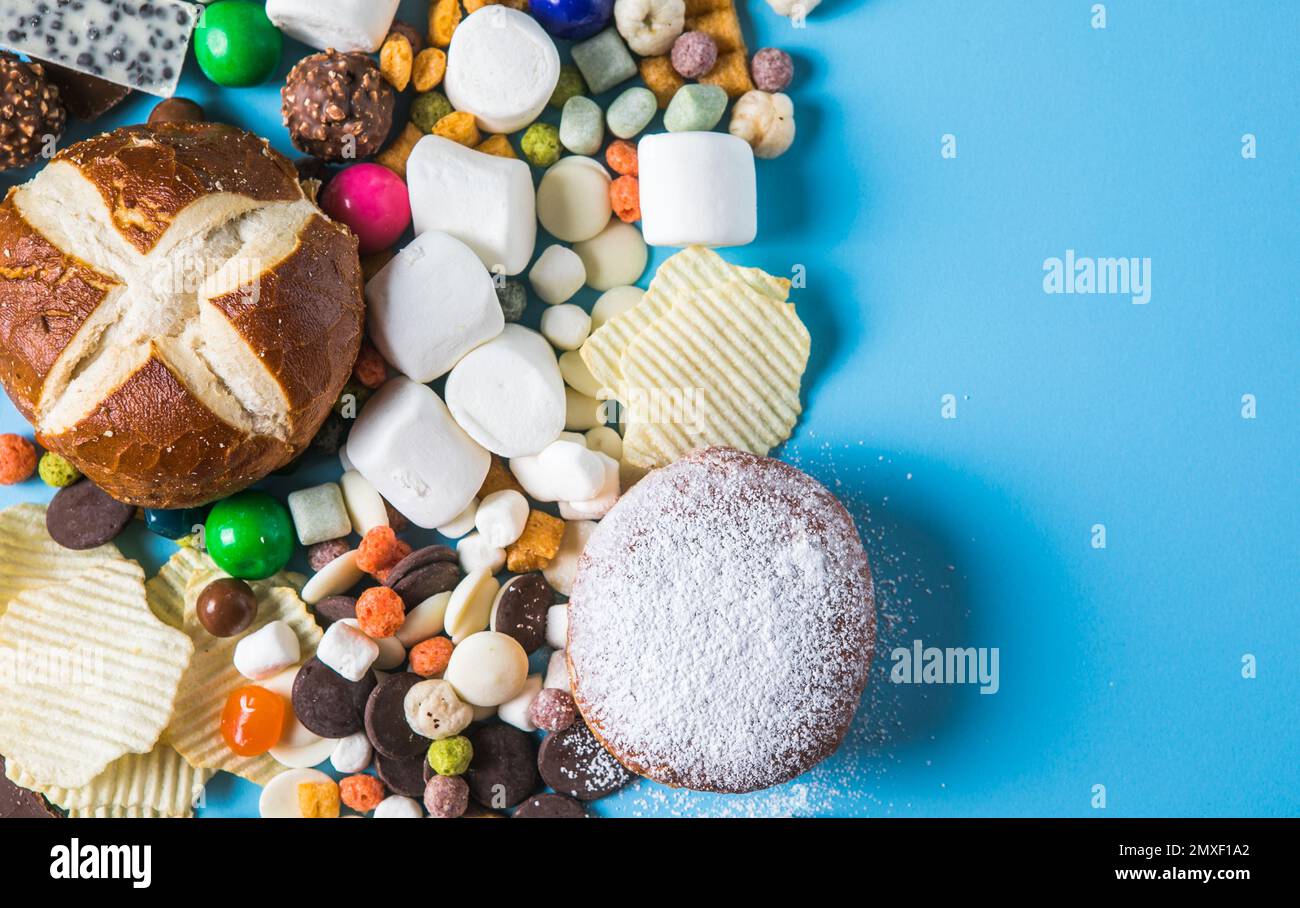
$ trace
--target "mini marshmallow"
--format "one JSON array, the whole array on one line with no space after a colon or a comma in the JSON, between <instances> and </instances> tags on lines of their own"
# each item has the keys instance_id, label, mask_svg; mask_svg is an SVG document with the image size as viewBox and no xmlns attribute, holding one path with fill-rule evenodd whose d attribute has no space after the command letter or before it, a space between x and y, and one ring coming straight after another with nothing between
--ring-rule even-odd
<instances>
[{"instance_id":1,"label":"mini marshmallow","mask_svg":"<svg viewBox=\"0 0 1300 908\"><path fill-rule=\"evenodd\" d=\"M531 16L504 6L492 5L480 8L463 19L453 33L447 56L444 90L454 109L474 114L479 128L490 133L505 134L517 132L532 123L545 107L560 77L560 59L554 42Z\"/></svg>"},{"instance_id":2,"label":"mini marshmallow","mask_svg":"<svg viewBox=\"0 0 1300 908\"><path fill-rule=\"evenodd\" d=\"M612 213L609 190L611 181L609 174L601 164L590 157L566 156L550 167L543 176L536 190L536 216L547 232L563 242L577 242L590 239L602 231L608 223Z\"/></svg>"},{"instance_id":3,"label":"mini marshmallow","mask_svg":"<svg viewBox=\"0 0 1300 908\"><path fill-rule=\"evenodd\" d=\"M534 290L543 301L551 305L564 303L580 290L586 281L585 267L576 253L564 246L554 244L547 247L538 258L529 272L529 281Z\"/></svg>"},{"instance_id":4,"label":"mini marshmallow","mask_svg":"<svg viewBox=\"0 0 1300 908\"><path fill-rule=\"evenodd\" d=\"M255 681L269 678L298 663L301 655L299 641L292 628L283 620L274 620L241 639L235 647L233 658L234 667L245 677Z\"/></svg>"},{"instance_id":5,"label":"mini marshmallow","mask_svg":"<svg viewBox=\"0 0 1300 908\"><path fill-rule=\"evenodd\" d=\"M469 533L474 527L475 516L479 502L475 497L462 512L450 521L436 528L438 533L450 539L457 539Z\"/></svg>"},{"instance_id":6,"label":"mini marshmallow","mask_svg":"<svg viewBox=\"0 0 1300 908\"><path fill-rule=\"evenodd\" d=\"M583 432L604 424L606 411L605 402L583 394L572 388L566 388L566 429Z\"/></svg>"},{"instance_id":7,"label":"mini marshmallow","mask_svg":"<svg viewBox=\"0 0 1300 908\"><path fill-rule=\"evenodd\" d=\"M502 721L527 733L536 731L537 726L532 723L529 716L530 707L543 687L543 678L541 674L534 674L529 676L518 694L498 707L497 715Z\"/></svg>"},{"instance_id":8,"label":"mini marshmallow","mask_svg":"<svg viewBox=\"0 0 1300 908\"><path fill-rule=\"evenodd\" d=\"M549 646L562 651L567 644L568 613L566 603L548 607L546 629L546 641Z\"/></svg>"},{"instance_id":9,"label":"mini marshmallow","mask_svg":"<svg viewBox=\"0 0 1300 908\"><path fill-rule=\"evenodd\" d=\"M578 306L570 302L552 306L543 312L540 323L541 334L556 348L568 351L577 350L590 334L591 319L588 313Z\"/></svg>"},{"instance_id":10,"label":"mini marshmallow","mask_svg":"<svg viewBox=\"0 0 1300 908\"><path fill-rule=\"evenodd\" d=\"M316 656L323 663L348 680L354 682L360 681L374 665L380 654L379 645L345 619L330 624L318 645Z\"/></svg>"},{"instance_id":11,"label":"mini marshmallow","mask_svg":"<svg viewBox=\"0 0 1300 908\"><path fill-rule=\"evenodd\" d=\"M560 503L560 516L566 520L598 520L604 517L618 500L620 493L619 468L618 462L604 453L595 452L605 466L604 481L599 491L590 499Z\"/></svg>"},{"instance_id":12,"label":"mini marshmallow","mask_svg":"<svg viewBox=\"0 0 1300 908\"><path fill-rule=\"evenodd\" d=\"M377 490L360 472L350 470L342 475L339 481L346 509L352 526L356 533L364 537L372 529L382 526L388 526L389 521L383 499Z\"/></svg>"},{"instance_id":13,"label":"mini marshmallow","mask_svg":"<svg viewBox=\"0 0 1300 908\"><path fill-rule=\"evenodd\" d=\"M655 246L681 246L695 244L710 246L733 246L751 243L757 232L757 197L753 151L745 141L729 134L710 132L683 132L647 135L638 142L638 153L642 223L645 242Z\"/></svg>"},{"instance_id":14,"label":"mini marshmallow","mask_svg":"<svg viewBox=\"0 0 1300 908\"><path fill-rule=\"evenodd\" d=\"M363 730L337 740L329 760L335 769L342 773L359 773L368 768L373 758L373 749L368 737Z\"/></svg>"},{"instance_id":15,"label":"mini marshmallow","mask_svg":"<svg viewBox=\"0 0 1300 908\"><path fill-rule=\"evenodd\" d=\"M378 638L370 638L378 648L378 654L371 667L379 671L388 671L396 668L406 661L406 647L394 636ZM360 629L359 622L353 618L346 618L337 623L343 623L364 634Z\"/></svg>"},{"instance_id":16,"label":"mini marshmallow","mask_svg":"<svg viewBox=\"0 0 1300 908\"><path fill-rule=\"evenodd\" d=\"M372 818L424 818L422 806L413 798L397 795L391 795L379 803L375 808L372 814Z\"/></svg>"},{"instance_id":17,"label":"mini marshmallow","mask_svg":"<svg viewBox=\"0 0 1300 908\"><path fill-rule=\"evenodd\" d=\"M605 467L601 455L588 449L584 443L558 439L536 456L515 458L510 461L510 469L529 496L539 501L582 501L596 496L605 482Z\"/></svg>"},{"instance_id":18,"label":"mini marshmallow","mask_svg":"<svg viewBox=\"0 0 1300 908\"><path fill-rule=\"evenodd\" d=\"M365 574L356 564L357 551L351 550L335 558L310 578L303 587L300 596L307 605L314 605L328 597L345 593L358 583Z\"/></svg>"},{"instance_id":19,"label":"mini marshmallow","mask_svg":"<svg viewBox=\"0 0 1300 908\"><path fill-rule=\"evenodd\" d=\"M587 285L593 289L603 291L622 285L630 284L638 280L645 269L648 259L648 249L640 231L636 227L613 217L603 230L591 239L574 244L573 250L582 260L587 274Z\"/></svg>"},{"instance_id":20,"label":"mini marshmallow","mask_svg":"<svg viewBox=\"0 0 1300 908\"><path fill-rule=\"evenodd\" d=\"M388 34L399 5L399 0L267 0L265 11L267 18L284 34L318 50L333 49L343 53L355 51L370 53L377 51Z\"/></svg>"},{"instance_id":21,"label":"mini marshmallow","mask_svg":"<svg viewBox=\"0 0 1300 908\"><path fill-rule=\"evenodd\" d=\"M573 582L576 573L578 559L597 524L591 520L572 520L566 522L560 549L547 566L543 568L543 575L557 593L566 597L571 595ZM550 635L549 618L548 613L548 639Z\"/></svg>"},{"instance_id":22,"label":"mini marshmallow","mask_svg":"<svg viewBox=\"0 0 1300 908\"><path fill-rule=\"evenodd\" d=\"M426 383L446 373L466 353L500 333L505 324L492 279L472 249L453 236L438 230L427 230L405 247L366 284L368 335L385 359L413 381Z\"/></svg>"},{"instance_id":23,"label":"mini marshmallow","mask_svg":"<svg viewBox=\"0 0 1300 908\"><path fill-rule=\"evenodd\" d=\"M504 569L507 556L504 548L490 545L479 532L473 532L461 539L456 545L458 560L461 570L468 574L480 569L485 569L494 574Z\"/></svg>"},{"instance_id":24,"label":"mini marshmallow","mask_svg":"<svg viewBox=\"0 0 1300 908\"><path fill-rule=\"evenodd\" d=\"M403 647L409 648L442 632L447 605L451 597L451 591L445 591L434 595L423 601L408 612L402 626L394 636Z\"/></svg>"},{"instance_id":25,"label":"mini marshmallow","mask_svg":"<svg viewBox=\"0 0 1300 908\"><path fill-rule=\"evenodd\" d=\"M565 652L561 647L551 653L544 681L544 688L554 688L568 691L571 689Z\"/></svg>"},{"instance_id":26,"label":"mini marshmallow","mask_svg":"<svg viewBox=\"0 0 1300 908\"><path fill-rule=\"evenodd\" d=\"M361 472L398 511L420 527L432 528L446 523L463 512L481 485L490 465L490 455L462 430L433 389L403 377L393 377L368 401L349 436L349 452Z\"/></svg>"},{"instance_id":27,"label":"mini marshmallow","mask_svg":"<svg viewBox=\"0 0 1300 908\"><path fill-rule=\"evenodd\" d=\"M490 494L484 498L478 509L475 520L475 525L484 541L487 545L504 548L517 540L522 533L529 513L529 505L527 499L516 490L506 489Z\"/></svg>"},{"instance_id":28,"label":"mini marshmallow","mask_svg":"<svg viewBox=\"0 0 1300 908\"><path fill-rule=\"evenodd\" d=\"M565 416L564 384L552 349L542 336L517 324L509 324L496 338L470 352L450 372L445 387L447 405L458 423L475 441L496 454L509 458L538 453L564 429ZM374 406L372 399L365 412Z\"/></svg>"},{"instance_id":29,"label":"mini marshmallow","mask_svg":"<svg viewBox=\"0 0 1300 908\"><path fill-rule=\"evenodd\" d=\"M428 135L419 140L408 158L406 170L415 234L442 229L471 248L489 271L513 275L522 272L532 257L536 235L535 193L529 166L521 160L486 154L437 135Z\"/></svg>"}]
</instances>

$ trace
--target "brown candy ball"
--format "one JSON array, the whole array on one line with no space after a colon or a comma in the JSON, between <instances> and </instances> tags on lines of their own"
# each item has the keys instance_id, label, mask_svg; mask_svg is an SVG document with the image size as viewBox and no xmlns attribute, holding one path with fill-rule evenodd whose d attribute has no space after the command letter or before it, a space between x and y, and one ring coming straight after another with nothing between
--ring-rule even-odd
<instances>
[{"instance_id":1,"label":"brown candy ball","mask_svg":"<svg viewBox=\"0 0 1300 908\"><path fill-rule=\"evenodd\" d=\"M66 121L66 113L57 87L50 83L40 63L25 63L12 53L0 51L0 170L22 167L38 159L50 140L57 140L62 134Z\"/></svg>"},{"instance_id":2,"label":"brown candy ball","mask_svg":"<svg viewBox=\"0 0 1300 908\"><path fill-rule=\"evenodd\" d=\"M301 151L331 162L354 160L372 155L380 149L391 127L395 95L373 60L363 53L340 53L332 50L304 57L290 72L281 93L283 122L288 129L293 145Z\"/></svg>"},{"instance_id":3,"label":"brown candy ball","mask_svg":"<svg viewBox=\"0 0 1300 908\"><path fill-rule=\"evenodd\" d=\"M549 732L564 731L574 723L577 713L575 701L569 692L558 688L544 688L534 700L529 709L529 718L537 727Z\"/></svg>"},{"instance_id":4,"label":"brown candy ball","mask_svg":"<svg viewBox=\"0 0 1300 908\"><path fill-rule=\"evenodd\" d=\"M147 120L148 125L155 126L165 123L200 123L206 120L203 108L197 103L189 99L181 97L172 97L162 101L154 107Z\"/></svg>"},{"instance_id":5,"label":"brown candy ball","mask_svg":"<svg viewBox=\"0 0 1300 908\"><path fill-rule=\"evenodd\" d=\"M239 634L251 625L257 615L257 600L252 588L245 581L235 578L221 578L211 582L200 592L196 604L196 610L199 621L210 634L217 637L229 637Z\"/></svg>"}]
</instances>

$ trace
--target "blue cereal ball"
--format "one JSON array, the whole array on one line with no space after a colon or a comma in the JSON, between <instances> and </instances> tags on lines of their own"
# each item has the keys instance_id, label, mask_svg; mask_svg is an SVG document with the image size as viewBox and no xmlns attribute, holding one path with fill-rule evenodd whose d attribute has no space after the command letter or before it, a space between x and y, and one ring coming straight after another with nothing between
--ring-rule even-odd
<instances>
[{"instance_id":1,"label":"blue cereal ball","mask_svg":"<svg viewBox=\"0 0 1300 908\"><path fill-rule=\"evenodd\" d=\"M144 514L145 527L151 532L168 539L179 540L192 534L196 526L203 526L205 515L205 508L200 507L181 509L145 509Z\"/></svg>"},{"instance_id":2,"label":"blue cereal ball","mask_svg":"<svg viewBox=\"0 0 1300 908\"><path fill-rule=\"evenodd\" d=\"M642 87L633 87L627 89L612 102L606 113L606 119L610 132L620 138L629 139L637 135L647 127L657 111L657 101L655 95L649 89Z\"/></svg>"},{"instance_id":3,"label":"blue cereal ball","mask_svg":"<svg viewBox=\"0 0 1300 908\"><path fill-rule=\"evenodd\" d=\"M728 99L725 90L718 85L691 83L682 86L673 96L664 115L664 126L669 132L707 131L712 129L721 121Z\"/></svg>"},{"instance_id":4,"label":"blue cereal ball","mask_svg":"<svg viewBox=\"0 0 1300 908\"><path fill-rule=\"evenodd\" d=\"M577 95L566 102L562 111L559 137L561 144L575 154L582 155L592 155L598 152L603 141L604 119L600 106L589 98Z\"/></svg>"},{"instance_id":5,"label":"blue cereal ball","mask_svg":"<svg viewBox=\"0 0 1300 908\"><path fill-rule=\"evenodd\" d=\"M571 49L572 58L593 94L599 94L635 76L638 71L634 59L616 30L610 27L591 38L575 45Z\"/></svg>"}]
</instances>

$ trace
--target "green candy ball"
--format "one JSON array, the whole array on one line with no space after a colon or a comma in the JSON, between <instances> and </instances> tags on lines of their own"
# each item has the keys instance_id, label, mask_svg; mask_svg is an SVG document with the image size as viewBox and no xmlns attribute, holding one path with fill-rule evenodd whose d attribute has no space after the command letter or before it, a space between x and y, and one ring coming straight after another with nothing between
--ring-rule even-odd
<instances>
[{"instance_id":1,"label":"green candy ball","mask_svg":"<svg viewBox=\"0 0 1300 908\"><path fill-rule=\"evenodd\" d=\"M245 87L260 84L270 77L279 65L283 42L282 34L267 18L263 5L245 0L219 0L205 7L195 31L193 41L199 67L212 82L225 87Z\"/></svg>"},{"instance_id":2,"label":"green candy ball","mask_svg":"<svg viewBox=\"0 0 1300 908\"><path fill-rule=\"evenodd\" d=\"M460 776L469 768L473 755L473 748L470 740L462 735L433 741L428 750L428 763L437 774L445 776Z\"/></svg>"},{"instance_id":3,"label":"green candy ball","mask_svg":"<svg viewBox=\"0 0 1300 908\"><path fill-rule=\"evenodd\" d=\"M216 504L210 512L205 524L205 541L208 552L217 565L234 577L249 580L263 579L282 569L292 556L295 542L295 533L289 513L281 503L264 492L249 490L234 495Z\"/></svg>"},{"instance_id":4,"label":"green candy ball","mask_svg":"<svg viewBox=\"0 0 1300 908\"><path fill-rule=\"evenodd\" d=\"M410 112L411 121L423 132L427 134L431 133L434 126L439 120L453 111L452 106L444 94L438 91L430 91L416 95L412 102Z\"/></svg>"},{"instance_id":5,"label":"green candy ball","mask_svg":"<svg viewBox=\"0 0 1300 908\"><path fill-rule=\"evenodd\" d=\"M39 476L47 484L56 488L62 488L74 484L82 477L82 473L71 463L56 453L47 451L40 458L38 469Z\"/></svg>"},{"instance_id":6,"label":"green candy ball","mask_svg":"<svg viewBox=\"0 0 1300 908\"><path fill-rule=\"evenodd\" d=\"M530 164L540 167L548 167L559 159L561 147L558 129L552 125L538 122L533 124L524 132L520 144L521 150L525 158Z\"/></svg>"}]
</instances>

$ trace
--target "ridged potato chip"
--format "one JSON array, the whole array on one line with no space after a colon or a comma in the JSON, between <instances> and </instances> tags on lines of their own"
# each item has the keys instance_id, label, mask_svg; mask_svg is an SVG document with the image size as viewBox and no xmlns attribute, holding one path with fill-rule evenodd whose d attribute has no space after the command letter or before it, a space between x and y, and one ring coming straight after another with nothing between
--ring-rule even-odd
<instances>
[{"instance_id":1,"label":"ridged potato chip","mask_svg":"<svg viewBox=\"0 0 1300 908\"><path fill-rule=\"evenodd\" d=\"M41 793L51 802L67 810L71 817L190 817L212 771L193 768L180 754L168 745L159 743L148 754L128 754L113 762L87 785L72 789L41 785L17 763L9 761L6 766L6 776L17 785Z\"/></svg>"},{"instance_id":2,"label":"ridged potato chip","mask_svg":"<svg viewBox=\"0 0 1300 908\"><path fill-rule=\"evenodd\" d=\"M77 788L89 783L112 762L128 753L148 753L170 720L177 690L194 647L187 636L161 622L148 608L141 566L120 557L91 560L73 575L17 594L0 620L0 751L21 766L40 785Z\"/></svg>"},{"instance_id":3,"label":"ridged potato chip","mask_svg":"<svg viewBox=\"0 0 1300 908\"><path fill-rule=\"evenodd\" d=\"M117 561L123 559L118 549L111 543L87 550L70 550L56 543L48 534L45 524L45 506L25 502L0 511L0 614L4 613L7 603L22 591L71 579L102 560Z\"/></svg>"},{"instance_id":4,"label":"ridged potato chip","mask_svg":"<svg viewBox=\"0 0 1300 908\"><path fill-rule=\"evenodd\" d=\"M283 620L296 632L303 660L312 656L323 633L292 586L286 585L298 575L282 574L251 583L258 600L258 614L252 625L241 635L225 638L212 637L198 621L194 601L207 582L223 575L205 554L180 548L148 584L149 599L156 614L182 615L181 629L193 640L195 651L177 694L175 714L163 737L194 767L231 772L262 786L284 768L267 754L245 758L231 751L220 734L220 715L230 691L249 683L233 666L233 651L239 640L273 620Z\"/></svg>"}]
</instances>

